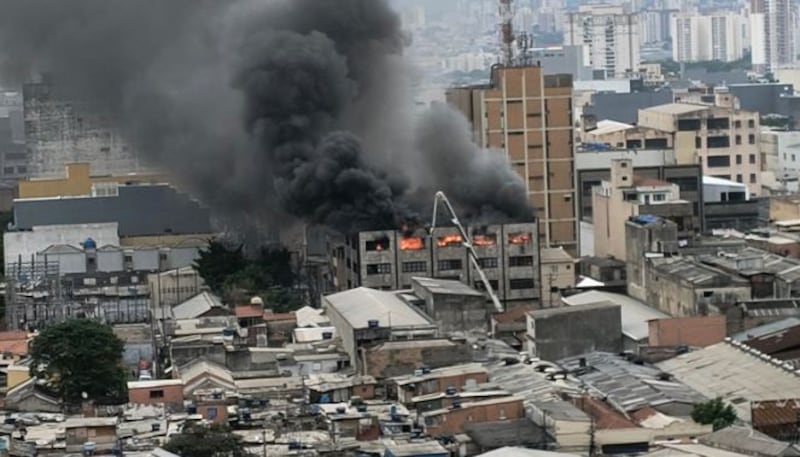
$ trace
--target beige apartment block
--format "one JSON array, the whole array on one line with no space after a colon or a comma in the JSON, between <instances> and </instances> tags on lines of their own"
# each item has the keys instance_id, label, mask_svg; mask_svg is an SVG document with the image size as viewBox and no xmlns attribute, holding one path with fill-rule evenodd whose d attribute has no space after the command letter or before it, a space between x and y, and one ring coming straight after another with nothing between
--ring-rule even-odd
<instances>
[{"instance_id":1,"label":"beige apartment block","mask_svg":"<svg viewBox=\"0 0 800 457\"><path fill-rule=\"evenodd\" d=\"M540 252L541 277L542 285L542 302L545 307L558 306L560 302L561 290L574 288L576 283L576 261L567 251L562 248L542 248Z\"/></svg>"},{"instance_id":2,"label":"beige apartment block","mask_svg":"<svg viewBox=\"0 0 800 457\"><path fill-rule=\"evenodd\" d=\"M529 201L536 209L539 222L540 244L544 247L563 247L573 255L577 254L578 239L574 177L574 155L572 113L572 79L570 74L545 75L540 66L522 66L518 67L495 67L492 71L490 84L486 86L475 86L451 89L447 93L448 103L460 110L472 122L474 140L482 147L504 151L516 172L525 180Z\"/></svg>"},{"instance_id":3,"label":"beige apartment block","mask_svg":"<svg viewBox=\"0 0 800 457\"><path fill-rule=\"evenodd\" d=\"M611 181L603 181L601 185L595 187L592 197L594 230L594 254L599 257L613 257L620 260L626 260L625 222L631 217L641 215L650 215L659 216L674 221L678 226L679 237L690 237L698 227L692 226L693 210L692 203L681 199L678 185L652 178L634 176L632 161L628 159L612 160Z\"/></svg>"},{"instance_id":4,"label":"beige apartment block","mask_svg":"<svg viewBox=\"0 0 800 457\"><path fill-rule=\"evenodd\" d=\"M705 175L731 180L746 184L750 193L755 196L761 195L761 183L760 130L758 113L739 109L738 103L733 95L726 93L719 93L702 96L697 103L688 103L684 102L661 105L640 110L638 116L639 126L672 133L677 164L701 164Z\"/></svg>"}]
</instances>

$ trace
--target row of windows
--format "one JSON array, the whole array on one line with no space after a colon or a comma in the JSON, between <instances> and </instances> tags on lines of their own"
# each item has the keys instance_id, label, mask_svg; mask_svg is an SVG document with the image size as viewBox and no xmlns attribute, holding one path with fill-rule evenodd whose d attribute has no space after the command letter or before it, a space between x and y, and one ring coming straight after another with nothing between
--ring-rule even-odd
<instances>
[{"instance_id":1,"label":"row of windows","mask_svg":"<svg viewBox=\"0 0 800 457\"><path fill-rule=\"evenodd\" d=\"M730 147L730 138L727 136L710 136L706 138L706 146L711 149L722 148L726 148ZM695 137L695 147L699 149L703 147L702 137ZM756 144L756 139L754 134L750 134L748 137L748 142L751 146ZM741 135L735 135L735 141L736 145L742 145L742 139Z\"/></svg>"},{"instance_id":2,"label":"row of windows","mask_svg":"<svg viewBox=\"0 0 800 457\"><path fill-rule=\"evenodd\" d=\"M712 175L713 177L722 179L731 180L731 176L729 175L719 174L721 175ZM756 183L757 181L757 175L751 173L749 176L749 182L752 183ZM743 175L738 173L735 177L735 181L741 183L743 183Z\"/></svg>"},{"instance_id":3,"label":"row of windows","mask_svg":"<svg viewBox=\"0 0 800 457\"><path fill-rule=\"evenodd\" d=\"M427 262L423 261L410 261L402 263L401 268L402 273L419 273L428 271ZM463 259L444 259L438 261L437 266L439 271L463 270ZM382 263L380 264L371 264L367 265L367 275L391 274L391 263ZM509 267L520 267L533 266L534 262L533 256L515 256L509 258ZM479 258L478 262L481 268L497 268L499 263L497 258L493 257Z\"/></svg>"}]
</instances>

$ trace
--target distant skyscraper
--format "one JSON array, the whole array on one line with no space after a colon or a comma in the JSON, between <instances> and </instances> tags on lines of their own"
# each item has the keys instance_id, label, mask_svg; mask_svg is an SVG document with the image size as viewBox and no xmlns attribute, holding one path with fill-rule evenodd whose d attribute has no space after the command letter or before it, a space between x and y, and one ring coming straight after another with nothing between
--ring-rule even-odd
<instances>
[{"instance_id":1,"label":"distant skyscraper","mask_svg":"<svg viewBox=\"0 0 800 457\"><path fill-rule=\"evenodd\" d=\"M750 16L751 24L750 34L751 38L752 60L754 70L764 72L771 72L782 66L791 65L796 61L795 56L793 39L794 35L793 25L795 12L791 5L791 0L752 0Z\"/></svg>"},{"instance_id":2,"label":"distant skyscraper","mask_svg":"<svg viewBox=\"0 0 800 457\"><path fill-rule=\"evenodd\" d=\"M603 71L607 77L621 77L637 71L640 63L640 46L638 14L626 13L621 6L597 5L581 6L578 13L567 13L565 22L564 35L565 44L575 46L580 45L584 46L584 60L589 63L593 69Z\"/></svg>"},{"instance_id":3,"label":"distant skyscraper","mask_svg":"<svg viewBox=\"0 0 800 457\"><path fill-rule=\"evenodd\" d=\"M690 62L716 60L726 62L734 61L743 58L743 29L744 17L734 12L720 12L701 15L694 13L681 13L673 15L670 28L673 48L673 60L680 62Z\"/></svg>"}]
</instances>

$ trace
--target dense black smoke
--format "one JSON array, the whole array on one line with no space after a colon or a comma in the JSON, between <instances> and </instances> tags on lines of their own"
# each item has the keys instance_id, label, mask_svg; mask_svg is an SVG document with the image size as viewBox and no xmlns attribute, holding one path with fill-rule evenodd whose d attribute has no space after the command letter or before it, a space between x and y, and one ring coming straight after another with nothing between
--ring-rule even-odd
<instances>
[{"instance_id":1,"label":"dense black smoke","mask_svg":"<svg viewBox=\"0 0 800 457\"><path fill-rule=\"evenodd\" d=\"M404 39L398 19L383 0L275 0L218 2L213 0L7 0L0 16L0 83L18 82L40 73L49 73L63 96L94 101L94 106L118 118L128 139L144 157L174 173L179 181L217 211L239 219L235 222L253 226L286 215L345 231L393 227L418 220L437 190L444 190L459 210L474 218L528 220L532 215L522 181L511 169L503 155L474 147L466 121L447 107L438 106L417 117L413 111L402 53Z\"/></svg>"}]
</instances>

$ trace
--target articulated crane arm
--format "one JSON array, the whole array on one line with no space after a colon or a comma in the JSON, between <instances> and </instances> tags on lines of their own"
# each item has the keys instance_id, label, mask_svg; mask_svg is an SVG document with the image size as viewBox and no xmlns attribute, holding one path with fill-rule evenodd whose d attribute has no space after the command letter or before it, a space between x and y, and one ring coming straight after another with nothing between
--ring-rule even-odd
<instances>
[{"instance_id":1,"label":"articulated crane arm","mask_svg":"<svg viewBox=\"0 0 800 457\"><path fill-rule=\"evenodd\" d=\"M504 309L479 263L477 254L473 246L472 241L467 232L459 220L451 204L443 192L439 191L435 195L433 211L432 222L430 229L430 234L432 238L436 228L438 210L440 201L445 206L451 217L451 221L458 229L461 235L462 243L467 250L470 259L492 301L497 312L503 312Z\"/></svg>"}]
</instances>

